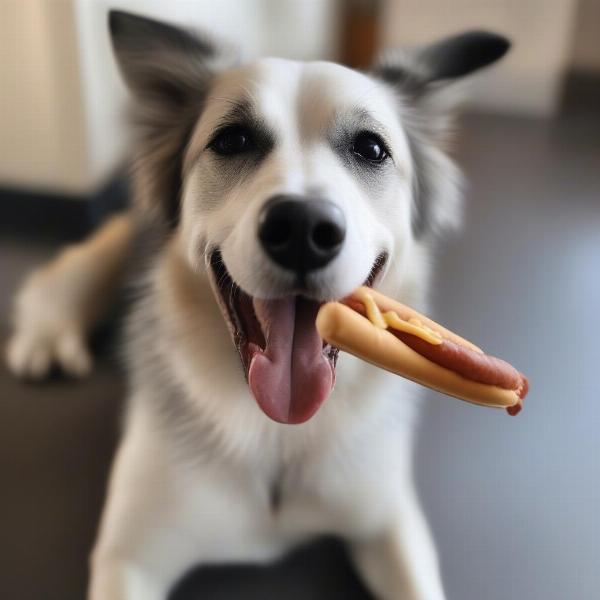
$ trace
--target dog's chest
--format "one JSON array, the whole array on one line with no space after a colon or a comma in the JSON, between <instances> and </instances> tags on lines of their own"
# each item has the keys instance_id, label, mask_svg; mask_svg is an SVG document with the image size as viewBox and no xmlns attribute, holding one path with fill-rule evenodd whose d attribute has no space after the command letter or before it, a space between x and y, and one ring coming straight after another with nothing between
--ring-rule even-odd
<instances>
[{"instance_id":1,"label":"dog's chest","mask_svg":"<svg viewBox=\"0 0 600 600\"><path fill-rule=\"evenodd\" d=\"M405 459L407 454L402 446L408 441L399 431L389 432L382 431L375 437L367 435L345 440L338 438L330 444L324 444L287 460L278 460L276 452L268 468L251 470L255 475L263 471L259 477L253 477L252 486L257 509L264 517L264 523L273 535L288 538L301 538L308 535L328 533L347 535L349 531L359 535L376 527L378 522L391 510L397 501L399 489L396 484L405 470ZM263 461L262 468L267 466Z\"/></svg>"},{"instance_id":2,"label":"dog's chest","mask_svg":"<svg viewBox=\"0 0 600 600\"><path fill-rule=\"evenodd\" d=\"M335 533L348 530L346 524L361 517L355 512L361 512L350 499L352 495L349 486L349 482L333 481L330 475L319 469L303 469L296 466L279 467L272 478L263 481L264 490L260 495L262 502L266 525L274 536L299 537L321 533Z\"/></svg>"}]
</instances>

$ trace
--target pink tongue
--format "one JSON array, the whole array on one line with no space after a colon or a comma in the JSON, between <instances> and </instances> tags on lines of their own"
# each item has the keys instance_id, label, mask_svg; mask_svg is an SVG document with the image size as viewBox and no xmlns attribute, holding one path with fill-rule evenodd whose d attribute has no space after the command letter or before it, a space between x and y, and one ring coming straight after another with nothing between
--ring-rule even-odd
<instances>
[{"instance_id":1,"label":"pink tongue","mask_svg":"<svg viewBox=\"0 0 600 600\"><path fill-rule=\"evenodd\" d=\"M289 297L275 300L254 299L254 310L265 334L266 346L264 352L256 348L252 357L248 374L249 386L259 406L270 418L281 423L296 424L307 421L317 410L330 393L334 382L333 371L328 359L323 354L323 342L316 330L315 321L319 305L302 298Z\"/></svg>"}]
</instances>

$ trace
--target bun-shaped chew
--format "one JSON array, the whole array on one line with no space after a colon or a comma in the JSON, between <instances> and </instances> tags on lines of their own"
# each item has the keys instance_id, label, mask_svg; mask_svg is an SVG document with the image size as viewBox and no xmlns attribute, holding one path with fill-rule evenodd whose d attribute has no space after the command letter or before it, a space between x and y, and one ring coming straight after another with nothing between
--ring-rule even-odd
<instances>
[{"instance_id":1,"label":"bun-shaped chew","mask_svg":"<svg viewBox=\"0 0 600 600\"><path fill-rule=\"evenodd\" d=\"M528 379L505 361L485 354L481 349L414 310L367 287L362 287L341 302L326 303L320 308L316 323L318 332L326 342L377 366L448 395L476 404L506 409L512 416L521 410L523 400L528 391Z\"/></svg>"}]
</instances>

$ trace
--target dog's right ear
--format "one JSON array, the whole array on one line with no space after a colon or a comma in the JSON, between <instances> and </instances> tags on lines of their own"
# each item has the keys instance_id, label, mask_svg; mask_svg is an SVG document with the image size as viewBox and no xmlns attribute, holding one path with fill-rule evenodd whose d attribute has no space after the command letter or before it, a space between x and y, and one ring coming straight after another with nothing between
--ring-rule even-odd
<instances>
[{"instance_id":1,"label":"dog's right ear","mask_svg":"<svg viewBox=\"0 0 600 600\"><path fill-rule=\"evenodd\" d=\"M217 47L207 40L202 39L190 31L155 20L125 12L114 10L109 12L109 26L114 53L125 81L133 95L145 102L180 106L202 93L206 85L205 78L209 75L207 64L217 56Z\"/></svg>"},{"instance_id":2,"label":"dog's right ear","mask_svg":"<svg viewBox=\"0 0 600 600\"><path fill-rule=\"evenodd\" d=\"M132 116L139 129L134 175L134 194L136 202L166 220L172 225L178 221L181 183L181 162L183 152L195 123L202 109L203 102L214 75L228 61L233 62L233 54L230 49L198 36L194 32L148 18L120 11L110 11L109 26L113 48L122 75L135 100Z\"/></svg>"}]
</instances>

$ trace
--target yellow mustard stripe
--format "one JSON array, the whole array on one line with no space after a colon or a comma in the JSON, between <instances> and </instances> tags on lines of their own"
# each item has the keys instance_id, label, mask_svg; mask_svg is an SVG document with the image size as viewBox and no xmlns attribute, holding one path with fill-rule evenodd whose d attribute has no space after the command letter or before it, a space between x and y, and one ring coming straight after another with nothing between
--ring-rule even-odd
<instances>
[{"instance_id":1,"label":"yellow mustard stripe","mask_svg":"<svg viewBox=\"0 0 600 600\"><path fill-rule=\"evenodd\" d=\"M419 319L412 317L408 321L401 319L395 311L389 311L382 314L374 299L368 292L361 290L360 295L360 299L364 304L367 316L373 325L381 329L387 329L388 326L396 330L408 333L416 336L433 345L439 345L444 341L441 335L425 325L421 323Z\"/></svg>"},{"instance_id":2,"label":"yellow mustard stripe","mask_svg":"<svg viewBox=\"0 0 600 600\"><path fill-rule=\"evenodd\" d=\"M414 335L433 345L440 345L443 341L441 335L421 323L416 319L411 318L409 322L402 319L393 311L390 311L383 314L383 317L388 325L393 329Z\"/></svg>"},{"instance_id":3,"label":"yellow mustard stripe","mask_svg":"<svg viewBox=\"0 0 600 600\"><path fill-rule=\"evenodd\" d=\"M373 325L381 329L387 329L388 325L383 317L381 312L375 301L371 295L366 292L361 292L361 300L364 304L367 316Z\"/></svg>"}]
</instances>

